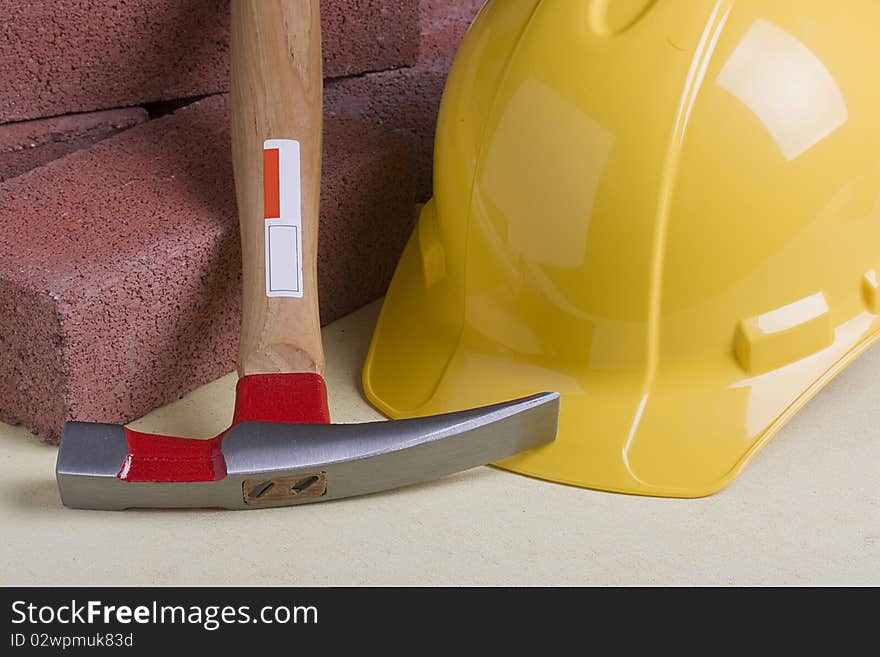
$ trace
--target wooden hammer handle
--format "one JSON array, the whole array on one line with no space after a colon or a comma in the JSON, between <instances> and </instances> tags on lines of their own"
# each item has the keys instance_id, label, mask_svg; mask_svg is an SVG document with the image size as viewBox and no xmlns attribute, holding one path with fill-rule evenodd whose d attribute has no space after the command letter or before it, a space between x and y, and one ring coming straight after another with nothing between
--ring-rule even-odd
<instances>
[{"instance_id":1,"label":"wooden hammer handle","mask_svg":"<svg viewBox=\"0 0 880 657\"><path fill-rule=\"evenodd\" d=\"M239 375L306 372L322 373L324 365L317 292L317 246L322 146L322 63L319 0L233 0L231 4L231 125L233 162L241 232L243 273L243 313L239 360Z\"/></svg>"}]
</instances>

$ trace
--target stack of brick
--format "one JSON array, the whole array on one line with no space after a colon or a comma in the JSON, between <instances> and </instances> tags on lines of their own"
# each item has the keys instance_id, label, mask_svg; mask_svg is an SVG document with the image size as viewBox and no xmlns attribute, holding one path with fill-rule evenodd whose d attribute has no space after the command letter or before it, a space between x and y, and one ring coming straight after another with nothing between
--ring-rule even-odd
<instances>
[{"instance_id":1,"label":"stack of brick","mask_svg":"<svg viewBox=\"0 0 880 657\"><path fill-rule=\"evenodd\" d=\"M228 0L57 0L48 4L0 0L0 213L0 421L30 426L44 441L57 442L65 419L125 423L235 368L240 316L240 257L228 134ZM442 85L458 43L479 5L475 0L323 0L322 9L326 87L325 149L318 260L322 321L329 322L382 295L413 224L415 202L430 195L431 144Z\"/></svg>"}]
</instances>

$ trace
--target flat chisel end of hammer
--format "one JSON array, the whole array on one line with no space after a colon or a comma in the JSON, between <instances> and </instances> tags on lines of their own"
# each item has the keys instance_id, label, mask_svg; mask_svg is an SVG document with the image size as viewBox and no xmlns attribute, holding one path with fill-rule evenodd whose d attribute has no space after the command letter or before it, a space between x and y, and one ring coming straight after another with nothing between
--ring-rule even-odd
<instances>
[{"instance_id":1,"label":"flat chisel end of hammer","mask_svg":"<svg viewBox=\"0 0 880 657\"><path fill-rule=\"evenodd\" d=\"M116 425L74 422L68 422L65 426L56 464L56 477L62 501L65 506L76 508L94 508L94 486L101 486L100 480L115 479L121 468L128 453L128 447L124 427ZM107 508L107 504L102 504L101 508Z\"/></svg>"}]
</instances>

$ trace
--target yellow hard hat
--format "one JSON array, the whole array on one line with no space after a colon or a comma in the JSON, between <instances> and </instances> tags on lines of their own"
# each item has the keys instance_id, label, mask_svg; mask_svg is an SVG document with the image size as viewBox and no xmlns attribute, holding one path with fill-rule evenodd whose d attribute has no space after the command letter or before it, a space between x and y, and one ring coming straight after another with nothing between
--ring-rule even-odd
<instances>
[{"instance_id":1,"label":"yellow hard hat","mask_svg":"<svg viewBox=\"0 0 880 657\"><path fill-rule=\"evenodd\" d=\"M435 198L425 206L387 295L364 369L365 394L379 409L396 418L445 412L552 389L563 394L557 442L496 464L512 471L578 486L646 495L698 497L723 488L789 419L838 372L880 338L880 99L873 63L880 61L880 1L850 0L845 10L826 0L495 0L486 4L463 43L447 84L437 130Z\"/></svg>"}]
</instances>

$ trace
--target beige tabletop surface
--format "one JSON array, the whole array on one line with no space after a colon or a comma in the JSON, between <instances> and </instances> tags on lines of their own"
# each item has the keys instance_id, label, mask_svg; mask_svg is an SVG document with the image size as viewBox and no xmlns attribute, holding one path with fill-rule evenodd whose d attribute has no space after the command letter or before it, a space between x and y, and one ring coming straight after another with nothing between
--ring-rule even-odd
<instances>
[{"instance_id":1,"label":"beige tabletop surface","mask_svg":"<svg viewBox=\"0 0 880 657\"><path fill-rule=\"evenodd\" d=\"M551 484L484 467L437 481L390 492L296 508L235 512L210 510L97 512L67 510L60 503L53 475L56 449L38 443L25 428L0 424L0 585L861 585L880 585L880 349L875 348L843 373L781 432L732 485L709 499L667 500L609 494ZM360 394L359 374L379 305L375 303L324 329L331 412L337 423L380 419ZM231 374L136 422L138 429L206 438L221 431L230 421L235 379Z\"/></svg>"}]
</instances>

